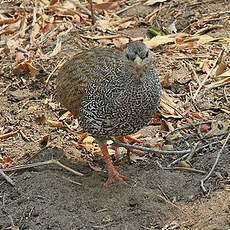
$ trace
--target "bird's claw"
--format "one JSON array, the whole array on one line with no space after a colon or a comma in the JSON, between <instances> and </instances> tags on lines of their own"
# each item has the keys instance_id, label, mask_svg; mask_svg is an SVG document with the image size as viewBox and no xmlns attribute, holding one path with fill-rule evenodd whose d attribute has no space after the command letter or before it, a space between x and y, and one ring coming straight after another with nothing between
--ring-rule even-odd
<instances>
[{"instance_id":1,"label":"bird's claw","mask_svg":"<svg viewBox=\"0 0 230 230\"><path fill-rule=\"evenodd\" d=\"M121 174L120 174L115 170L111 171L113 172L109 172L107 181L104 183L104 187L105 186L109 185L112 181L112 177L113 178L117 181L121 182L125 184L128 184L123 180L127 178L127 177Z\"/></svg>"}]
</instances>

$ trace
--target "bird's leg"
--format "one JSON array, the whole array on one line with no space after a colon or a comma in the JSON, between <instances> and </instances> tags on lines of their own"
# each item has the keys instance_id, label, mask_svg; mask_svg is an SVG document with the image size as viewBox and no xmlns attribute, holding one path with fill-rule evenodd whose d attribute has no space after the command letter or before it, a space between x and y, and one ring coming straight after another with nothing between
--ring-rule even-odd
<instances>
[{"instance_id":1,"label":"bird's leg","mask_svg":"<svg viewBox=\"0 0 230 230\"><path fill-rule=\"evenodd\" d=\"M99 146L104 156L104 160L106 164L108 172L108 178L106 182L105 181L104 186L106 186L111 183L112 179L113 178L118 181L120 181L126 183L122 180L125 178L126 178L126 177L118 173L114 166L113 165L110 157L108 151L107 145L100 145L99 143Z\"/></svg>"},{"instance_id":2,"label":"bird's leg","mask_svg":"<svg viewBox=\"0 0 230 230\"><path fill-rule=\"evenodd\" d=\"M136 138L132 137L128 135L123 137L126 139L127 139L132 142L140 143L144 143L144 141L141 141Z\"/></svg>"},{"instance_id":3,"label":"bird's leg","mask_svg":"<svg viewBox=\"0 0 230 230\"><path fill-rule=\"evenodd\" d=\"M122 137L115 137L115 140L119 142L121 142L125 144L129 144L128 140L131 140L132 142L143 143L145 142L138 140L135 138L133 138L129 136L124 136ZM144 154L142 151L130 148L131 149L129 149L131 153L141 156L145 155ZM118 157L119 159L119 154ZM117 159L117 156L116 157Z\"/></svg>"},{"instance_id":4,"label":"bird's leg","mask_svg":"<svg viewBox=\"0 0 230 230\"><path fill-rule=\"evenodd\" d=\"M110 148L114 150L115 150L115 158L117 162L120 160L120 154L119 147L111 145L112 146L107 147Z\"/></svg>"}]
</instances>

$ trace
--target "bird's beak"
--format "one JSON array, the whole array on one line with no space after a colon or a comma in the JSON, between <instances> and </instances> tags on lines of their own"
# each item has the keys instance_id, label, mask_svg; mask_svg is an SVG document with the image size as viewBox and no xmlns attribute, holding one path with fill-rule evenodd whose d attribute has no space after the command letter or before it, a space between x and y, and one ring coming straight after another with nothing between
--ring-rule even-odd
<instances>
[{"instance_id":1,"label":"bird's beak","mask_svg":"<svg viewBox=\"0 0 230 230\"><path fill-rule=\"evenodd\" d=\"M141 74L143 70L144 66L143 60L137 55L134 61L134 66L136 70L138 76L140 77Z\"/></svg>"}]
</instances>

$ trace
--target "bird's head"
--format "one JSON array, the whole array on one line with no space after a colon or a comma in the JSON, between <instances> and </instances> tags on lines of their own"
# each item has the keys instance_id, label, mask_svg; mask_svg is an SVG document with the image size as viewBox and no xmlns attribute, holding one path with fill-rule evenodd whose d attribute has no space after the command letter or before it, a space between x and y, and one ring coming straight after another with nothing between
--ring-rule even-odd
<instances>
[{"instance_id":1,"label":"bird's head","mask_svg":"<svg viewBox=\"0 0 230 230\"><path fill-rule=\"evenodd\" d=\"M143 42L139 41L133 41L135 42L130 42L127 46L126 50L125 51L126 58L130 61L133 62L133 65L139 78L140 78L142 73L144 70L146 65L148 65L152 63L152 56L151 52L146 46Z\"/></svg>"}]
</instances>

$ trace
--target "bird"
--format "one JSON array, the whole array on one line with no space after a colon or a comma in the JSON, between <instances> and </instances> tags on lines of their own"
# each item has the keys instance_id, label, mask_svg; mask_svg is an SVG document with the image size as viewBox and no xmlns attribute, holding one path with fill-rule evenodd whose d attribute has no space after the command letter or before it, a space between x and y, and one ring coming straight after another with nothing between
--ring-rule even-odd
<instances>
[{"instance_id":1,"label":"bird","mask_svg":"<svg viewBox=\"0 0 230 230\"><path fill-rule=\"evenodd\" d=\"M134 138L128 135L136 133L150 122L158 108L161 98L161 86L159 77L153 66L153 62L152 53L142 41L130 41L123 51L115 48L107 47L98 47L83 51L75 55L70 59L66 61L59 71L56 81L56 97L59 102L77 118L81 127L86 132L90 134L94 137L102 152L107 168L108 174L108 178L104 185L106 186L111 183L112 179L125 183L126 176L119 173L114 166L108 152L107 143L108 140L117 140L126 143Z\"/></svg>"}]
</instances>

